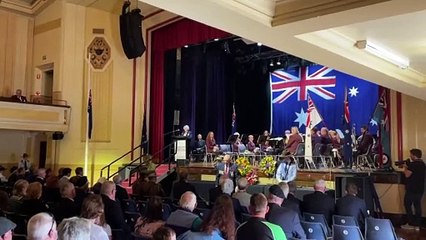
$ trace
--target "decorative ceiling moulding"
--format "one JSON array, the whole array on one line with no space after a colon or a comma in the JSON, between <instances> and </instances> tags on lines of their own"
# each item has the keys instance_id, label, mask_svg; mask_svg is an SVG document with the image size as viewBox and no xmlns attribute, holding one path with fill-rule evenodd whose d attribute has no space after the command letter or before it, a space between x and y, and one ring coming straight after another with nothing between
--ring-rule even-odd
<instances>
[{"instance_id":1,"label":"decorative ceiling moulding","mask_svg":"<svg viewBox=\"0 0 426 240\"><path fill-rule=\"evenodd\" d=\"M53 0L0 0L0 8L28 15L35 15L44 9L50 4L55 1Z\"/></svg>"},{"instance_id":2,"label":"decorative ceiling moulding","mask_svg":"<svg viewBox=\"0 0 426 240\"><path fill-rule=\"evenodd\" d=\"M275 10L275 15L272 20L271 25L276 26L303 20L317 17L348 10L367 6L379 3L391 1L389 0L314 0L316 1L308 0L282 0L277 2Z\"/></svg>"}]
</instances>

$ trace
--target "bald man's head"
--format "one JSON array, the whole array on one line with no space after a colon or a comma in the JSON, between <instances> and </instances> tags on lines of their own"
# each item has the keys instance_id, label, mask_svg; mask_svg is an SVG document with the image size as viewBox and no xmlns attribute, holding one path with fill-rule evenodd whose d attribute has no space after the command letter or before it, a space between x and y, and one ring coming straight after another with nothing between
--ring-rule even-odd
<instances>
[{"instance_id":1,"label":"bald man's head","mask_svg":"<svg viewBox=\"0 0 426 240\"><path fill-rule=\"evenodd\" d=\"M115 184L111 181L106 181L102 184L101 188L101 192L100 193L107 196L112 200L115 200L115 194L116 188Z\"/></svg>"},{"instance_id":2,"label":"bald man's head","mask_svg":"<svg viewBox=\"0 0 426 240\"><path fill-rule=\"evenodd\" d=\"M30 240L56 240L57 238L56 222L52 216L46 213L39 213L30 218L27 225L27 239Z\"/></svg>"},{"instance_id":3,"label":"bald man's head","mask_svg":"<svg viewBox=\"0 0 426 240\"><path fill-rule=\"evenodd\" d=\"M188 210L192 212L196 207L197 203L196 196L193 192L189 191L188 191L183 194L182 195L179 202L180 207L184 209Z\"/></svg>"}]
</instances>

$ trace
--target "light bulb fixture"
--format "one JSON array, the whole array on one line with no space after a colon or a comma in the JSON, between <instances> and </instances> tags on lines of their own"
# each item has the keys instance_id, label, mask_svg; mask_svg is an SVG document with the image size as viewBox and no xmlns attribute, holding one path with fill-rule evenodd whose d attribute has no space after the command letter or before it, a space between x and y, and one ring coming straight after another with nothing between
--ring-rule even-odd
<instances>
[{"instance_id":1,"label":"light bulb fixture","mask_svg":"<svg viewBox=\"0 0 426 240\"><path fill-rule=\"evenodd\" d=\"M394 64L403 69L405 69L409 67L409 61L410 60L405 57L400 56L378 45L373 43L366 40L360 40L355 43L355 47L359 49L364 50L368 52L393 64Z\"/></svg>"},{"instance_id":2,"label":"light bulb fixture","mask_svg":"<svg viewBox=\"0 0 426 240\"><path fill-rule=\"evenodd\" d=\"M279 67L281 64L281 62L279 58L276 63Z\"/></svg>"},{"instance_id":3,"label":"light bulb fixture","mask_svg":"<svg viewBox=\"0 0 426 240\"><path fill-rule=\"evenodd\" d=\"M271 60L269 66L273 67L274 65L273 60Z\"/></svg>"},{"instance_id":4,"label":"light bulb fixture","mask_svg":"<svg viewBox=\"0 0 426 240\"><path fill-rule=\"evenodd\" d=\"M262 47L260 46L264 45L260 42L258 42L257 45L258 47Z\"/></svg>"},{"instance_id":5,"label":"light bulb fixture","mask_svg":"<svg viewBox=\"0 0 426 240\"><path fill-rule=\"evenodd\" d=\"M184 45L184 48L188 48L189 46L188 45Z\"/></svg>"},{"instance_id":6,"label":"light bulb fixture","mask_svg":"<svg viewBox=\"0 0 426 240\"><path fill-rule=\"evenodd\" d=\"M219 38L215 38L214 41L219 41Z\"/></svg>"}]
</instances>

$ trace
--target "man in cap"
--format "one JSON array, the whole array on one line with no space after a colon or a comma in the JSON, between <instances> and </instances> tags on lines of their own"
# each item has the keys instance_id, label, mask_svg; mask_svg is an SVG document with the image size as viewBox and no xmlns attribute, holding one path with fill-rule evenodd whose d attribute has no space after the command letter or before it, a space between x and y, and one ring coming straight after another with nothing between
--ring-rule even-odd
<instances>
[{"instance_id":1,"label":"man in cap","mask_svg":"<svg viewBox=\"0 0 426 240\"><path fill-rule=\"evenodd\" d=\"M16 226L16 224L4 217L0 217L0 240L12 240L12 231Z\"/></svg>"},{"instance_id":2,"label":"man in cap","mask_svg":"<svg viewBox=\"0 0 426 240\"><path fill-rule=\"evenodd\" d=\"M269 188L268 203L269 211L266 215L266 220L270 222L280 226L285 233L286 237L289 239L306 239L306 236L300 222L299 216L297 212L289 208L285 207L281 207L282 203L285 198L284 193L279 185L273 185Z\"/></svg>"}]
</instances>

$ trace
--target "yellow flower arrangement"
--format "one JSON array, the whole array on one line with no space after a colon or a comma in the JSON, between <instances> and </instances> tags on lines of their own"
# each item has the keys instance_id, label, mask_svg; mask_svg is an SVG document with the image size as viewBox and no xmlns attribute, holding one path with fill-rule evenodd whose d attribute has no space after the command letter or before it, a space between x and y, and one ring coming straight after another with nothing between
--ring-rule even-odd
<instances>
[{"instance_id":1,"label":"yellow flower arrangement","mask_svg":"<svg viewBox=\"0 0 426 240\"><path fill-rule=\"evenodd\" d=\"M246 157L240 157L236 159L236 163L238 167L238 171L240 175L244 177L252 171L253 169L252 165L250 163L248 158Z\"/></svg>"},{"instance_id":2,"label":"yellow flower arrangement","mask_svg":"<svg viewBox=\"0 0 426 240\"><path fill-rule=\"evenodd\" d=\"M259 170L269 177L273 177L273 176L275 172L275 168L276 162L272 156L264 156L260 162L259 166Z\"/></svg>"}]
</instances>

